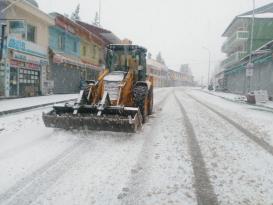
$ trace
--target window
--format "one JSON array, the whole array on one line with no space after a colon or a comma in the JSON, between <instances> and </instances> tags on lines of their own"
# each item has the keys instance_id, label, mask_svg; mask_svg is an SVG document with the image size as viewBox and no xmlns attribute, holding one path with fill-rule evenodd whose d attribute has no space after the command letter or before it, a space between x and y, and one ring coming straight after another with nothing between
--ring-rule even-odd
<instances>
[{"instance_id":1,"label":"window","mask_svg":"<svg viewBox=\"0 0 273 205\"><path fill-rule=\"evenodd\" d=\"M96 57L96 48L97 50L96 45L93 45L93 53L92 51L93 55L92 58L95 59Z\"/></svg>"},{"instance_id":2,"label":"window","mask_svg":"<svg viewBox=\"0 0 273 205\"><path fill-rule=\"evenodd\" d=\"M28 24L27 27L27 40L33 42L35 42L36 38L35 40L36 34L36 28L33 26Z\"/></svg>"},{"instance_id":3,"label":"window","mask_svg":"<svg viewBox=\"0 0 273 205\"><path fill-rule=\"evenodd\" d=\"M60 34L58 36L58 49L63 50L64 50L64 36Z\"/></svg>"},{"instance_id":4,"label":"window","mask_svg":"<svg viewBox=\"0 0 273 205\"><path fill-rule=\"evenodd\" d=\"M75 40L73 43L73 52L75 52L76 54L77 50L77 42Z\"/></svg>"},{"instance_id":5,"label":"window","mask_svg":"<svg viewBox=\"0 0 273 205\"><path fill-rule=\"evenodd\" d=\"M86 46L83 46L83 56L86 56Z\"/></svg>"},{"instance_id":6,"label":"window","mask_svg":"<svg viewBox=\"0 0 273 205\"><path fill-rule=\"evenodd\" d=\"M11 33L20 34L24 34L25 32L25 26L24 21L10 21L9 24L9 32Z\"/></svg>"}]
</instances>

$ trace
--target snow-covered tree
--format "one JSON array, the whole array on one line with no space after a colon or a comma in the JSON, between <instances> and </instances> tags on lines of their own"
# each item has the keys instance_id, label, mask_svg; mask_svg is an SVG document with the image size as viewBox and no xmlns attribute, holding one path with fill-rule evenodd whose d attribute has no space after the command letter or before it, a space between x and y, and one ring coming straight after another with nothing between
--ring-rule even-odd
<instances>
[{"instance_id":1,"label":"snow-covered tree","mask_svg":"<svg viewBox=\"0 0 273 205\"><path fill-rule=\"evenodd\" d=\"M98 26L100 26L100 20L98 12L96 12L95 17L93 23L93 25Z\"/></svg>"},{"instance_id":2,"label":"snow-covered tree","mask_svg":"<svg viewBox=\"0 0 273 205\"><path fill-rule=\"evenodd\" d=\"M162 55L161 52L159 52L156 57L156 60L160 63L164 64L165 66L165 62L163 58L162 59Z\"/></svg>"},{"instance_id":3,"label":"snow-covered tree","mask_svg":"<svg viewBox=\"0 0 273 205\"><path fill-rule=\"evenodd\" d=\"M75 10L71 15L71 18L73 21L80 20L80 15L79 17L80 11L80 4L78 4Z\"/></svg>"}]
</instances>

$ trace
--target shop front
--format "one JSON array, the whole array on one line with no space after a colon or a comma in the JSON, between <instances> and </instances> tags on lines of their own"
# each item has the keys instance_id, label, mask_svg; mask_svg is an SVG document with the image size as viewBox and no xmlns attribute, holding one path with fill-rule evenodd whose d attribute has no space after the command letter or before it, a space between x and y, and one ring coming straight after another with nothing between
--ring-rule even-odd
<instances>
[{"instance_id":1,"label":"shop front","mask_svg":"<svg viewBox=\"0 0 273 205\"><path fill-rule=\"evenodd\" d=\"M40 66L41 65L28 62L24 62L12 59L10 63L10 91L9 95L12 96L19 96L23 97L34 96L40 95Z\"/></svg>"},{"instance_id":2,"label":"shop front","mask_svg":"<svg viewBox=\"0 0 273 205\"><path fill-rule=\"evenodd\" d=\"M54 53L51 59L50 60L50 67L52 75L52 79L54 83L54 87L53 91L55 94L59 94L78 93L80 89L80 84L82 80L96 80L98 76L100 71L102 70L100 67L82 62L79 58L77 58L58 53Z\"/></svg>"},{"instance_id":3,"label":"shop front","mask_svg":"<svg viewBox=\"0 0 273 205\"><path fill-rule=\"evenodd\" d=\"M42 74L43 69L47 66L48 62L47 57L47 53L41 49L38 48L37 45L32 45L31 43L13 38L8 38L8 55L9 61L8 59L9 75L8 91L8 96L13 97L25 97L41 95L42 93L42 84L41 82L43 78Z\"/></svg>"}]
</instances>

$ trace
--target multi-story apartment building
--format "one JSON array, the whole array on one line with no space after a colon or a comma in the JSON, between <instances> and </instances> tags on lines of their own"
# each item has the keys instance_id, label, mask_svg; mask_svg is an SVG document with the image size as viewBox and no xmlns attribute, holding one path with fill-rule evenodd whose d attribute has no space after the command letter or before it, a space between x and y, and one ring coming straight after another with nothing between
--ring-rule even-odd
<instances>
[{"instance_id":1,"label":"multi-story apartment building","mask_svg":"<svg viewBox=\"0 0 273 205\"><path fill-rule=\"evenodd\" d=\"M46 93L47 86L46 77L46 72L48 65L48 26L55 24L52 18L38 8L37 2L33 0L18 1L10 0L6 0L1 2L1 8L7 8L2 16L2 24L6 25L6 30L4 38L5 42L5 48L0 70L0 95L5 97L32 96Z\"/></svg>"},{"instance_id":2,"label":"multi-story apartment building","mask_svg":"<svg viewBox=\"0 0 273 205\"><path fill-rule=\"evenodd\" d=\"M267 79L273 79L273 73L271 68L272 62L272 54L270 54L271 48L264 51L263 48L270 46L273 39L273 3L271 3L254 10L253 38L253 46L251 52L252 15L253 11L249 11L240 15L236 16L223 33L223 37L227 38L222 47L222 51L227 54L227 58L221 62L220 69L215 73L216 85L220 89L235 93L244 94L252 90L266 89L271 97L273 94L272 84L273 84L272 80ZM246 68L249 61L250 54L252 54L252 61L254 68L251 76L246 72Z\"/></svg>"},{"instance_id":3,"label":"multi-story apartment building","mask_svg":"<svg viewBox=\"0 0 273 205\"><path fill-rule=\"evenodd\" d=\"M227 27L222 36L227 38L222 46L222 50L227 56L227 57L220 65L226 69L236 65L239 61L250 53L251 27L252 29L252 12L250 11L239 15L235 17L228 27ZM253 46L252 50L254 51L266 43L273 39L273 14L272 12L273 4L270 4L263 7L256 9L255 14L253 38Z\"/></svg>"}]
</instances>

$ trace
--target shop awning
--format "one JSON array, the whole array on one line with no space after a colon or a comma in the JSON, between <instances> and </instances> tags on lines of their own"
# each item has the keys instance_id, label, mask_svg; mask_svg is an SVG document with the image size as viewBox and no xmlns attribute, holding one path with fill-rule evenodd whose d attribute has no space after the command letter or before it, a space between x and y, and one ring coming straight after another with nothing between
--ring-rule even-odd
<instances>
[{"instance_id":1,"label":"shop awning","mask_svg":"<svg viewBox=\"0 0 273 205\"><path fill-rule=\"evenodd\" d=\"M64 55L65 54L55 53L54 54L53 59L53 63L60 64L66 63L67 64L77 66L81 68L86 68L98 70L100 71L101 70L101 66L100 68L99 66L84 62L79 59Z\"/></svg>"}]
</instances>

